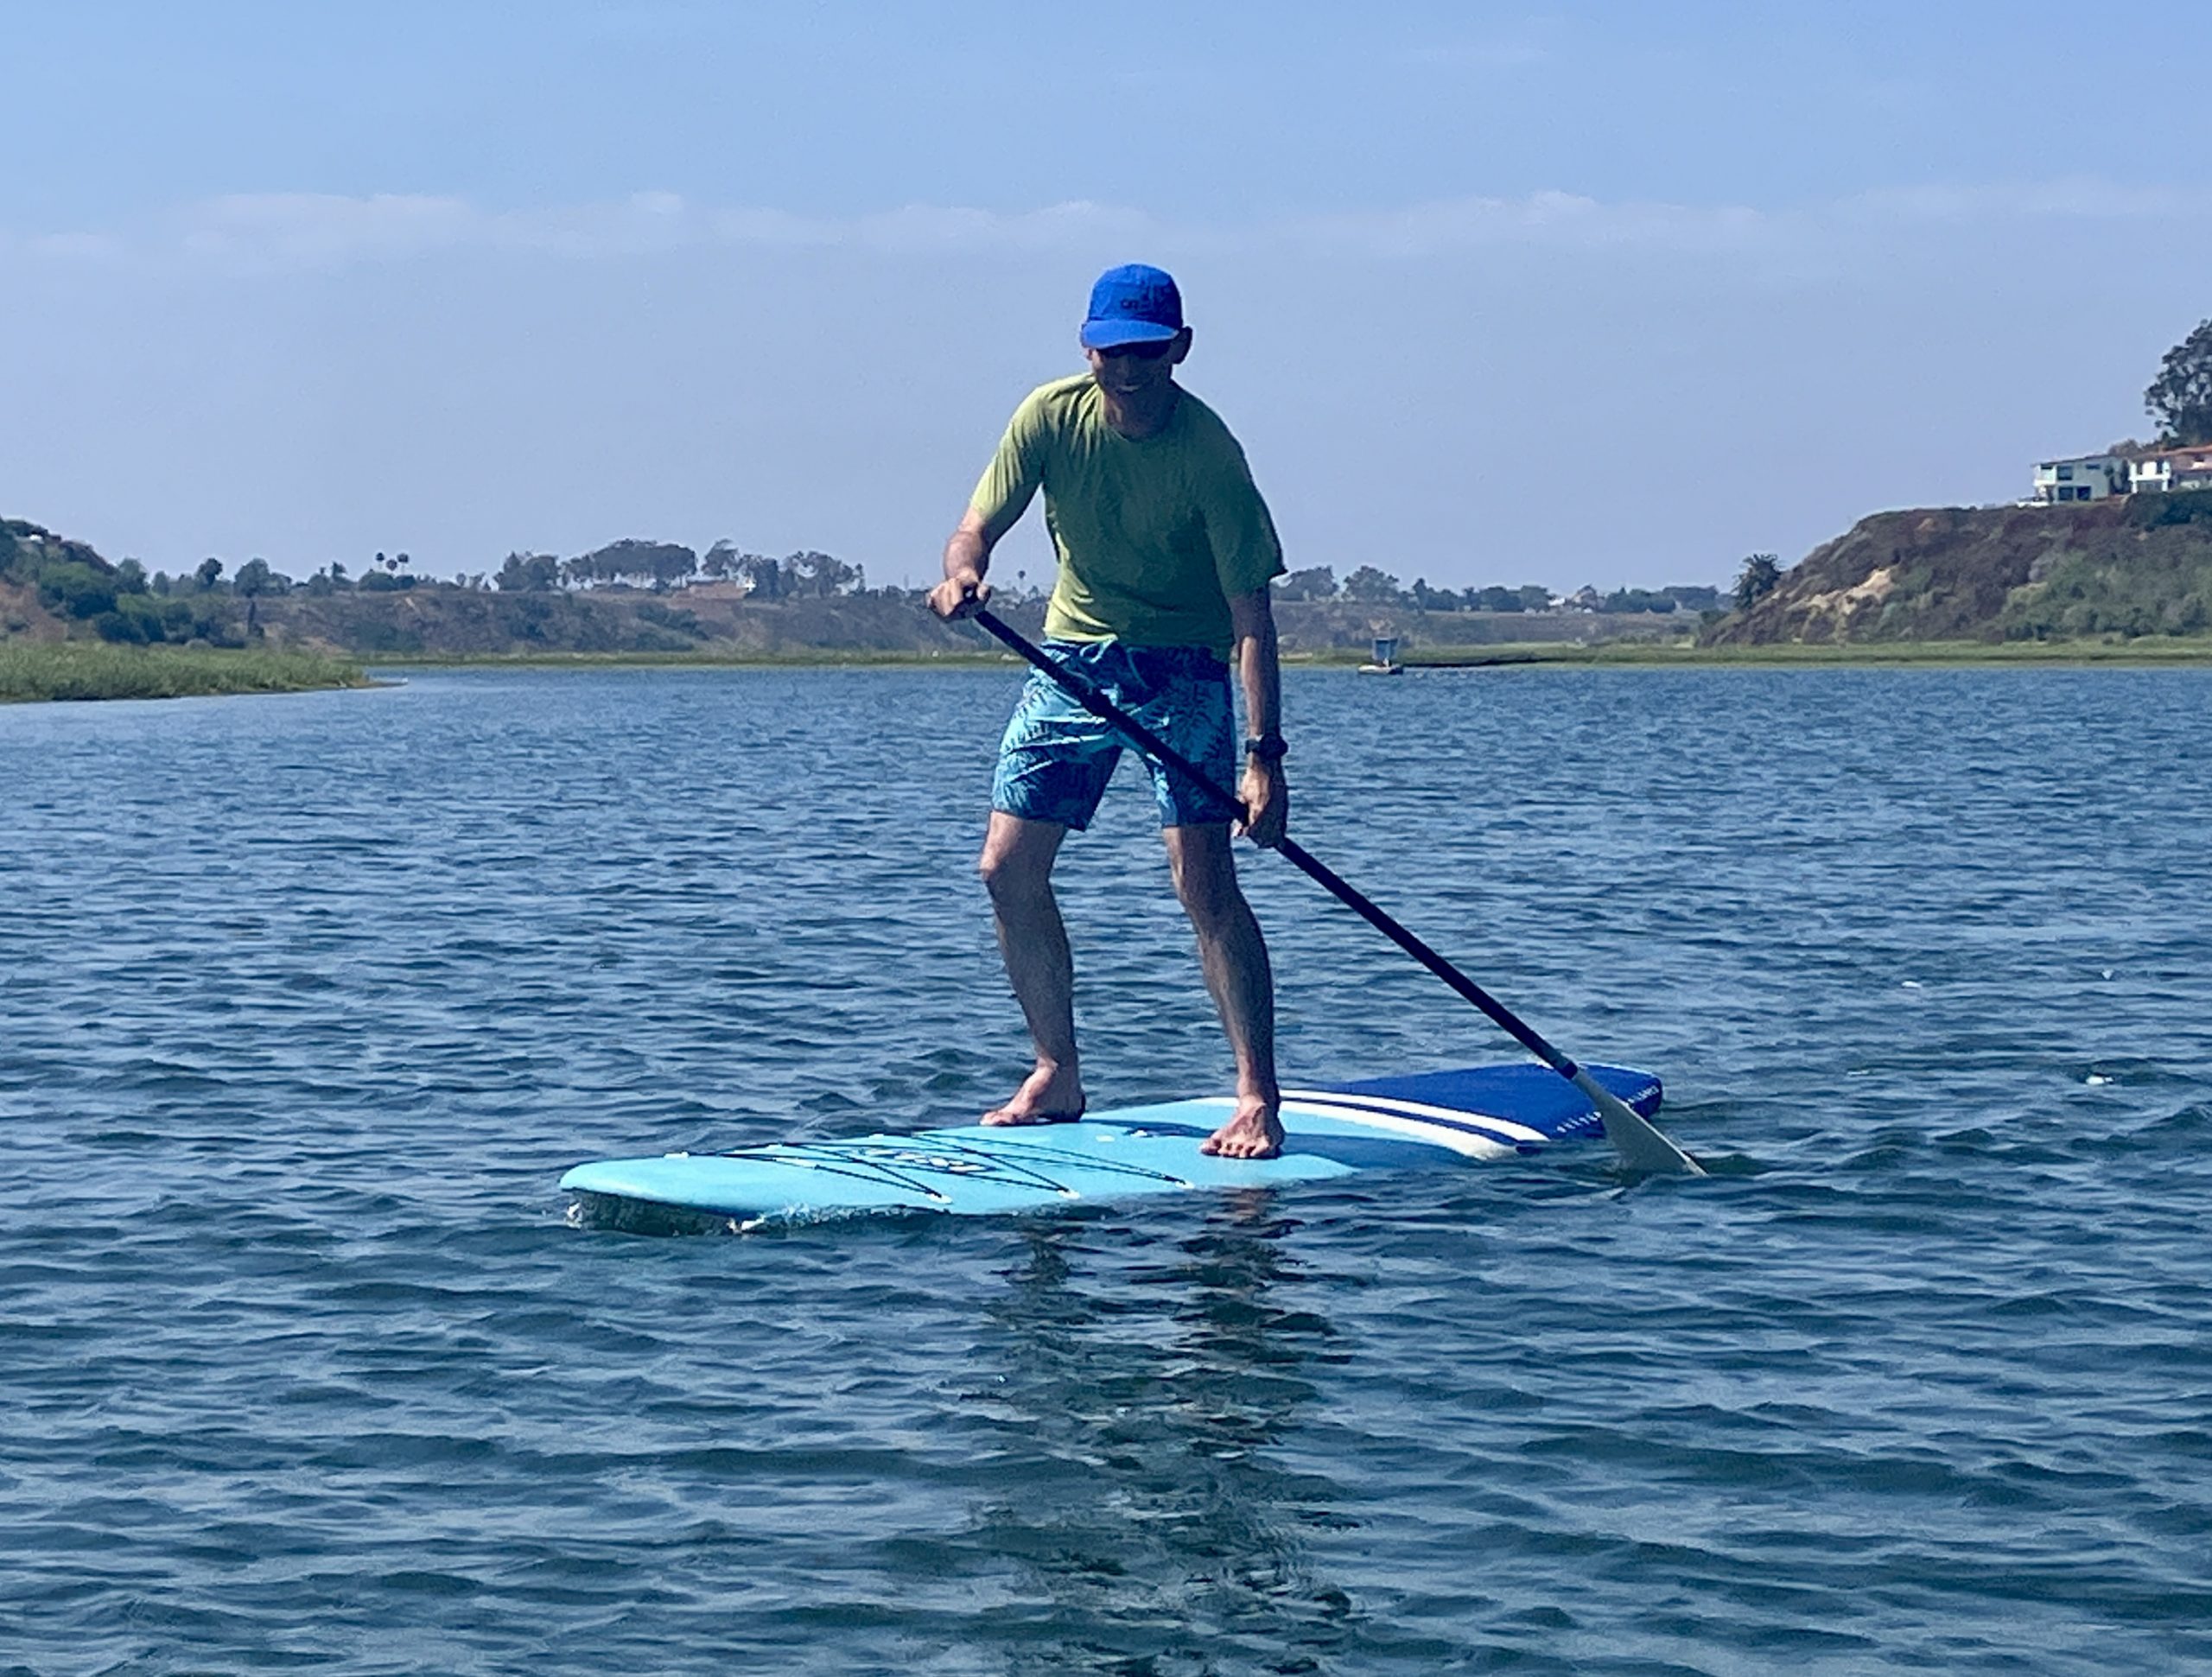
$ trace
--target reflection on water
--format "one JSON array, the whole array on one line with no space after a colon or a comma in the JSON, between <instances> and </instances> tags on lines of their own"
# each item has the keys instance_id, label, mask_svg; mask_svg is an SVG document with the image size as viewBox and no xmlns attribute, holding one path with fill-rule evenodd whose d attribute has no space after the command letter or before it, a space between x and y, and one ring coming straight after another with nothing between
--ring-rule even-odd
<instances>
[{"instance_id":1,"label":"reflection on water","mask_svg":"<svg viewBox=\"0 0 2212 1677\"><path fill-rule=\"evenodd\" d=\"M1011 1671L1174 1674L1249 1668L1289 1672L1326 1668L1354 1613L1346 1591L1310 1568L1300 1533L1344 1521L1342 1491L1328 1478L1287 1471L1270 1453L1318 1395L1304 1369L1342 1357L1327 1318L1281 1295L1299 1274L1283 1243L1298 1225L1265 1193L1214 1206L1169 1255L1131 1248L1128 1229L1107 1222L1039 1223L1023 1230L1026 1255L987 1314L995 1331L977 1345L985 1378L975 1396L1013 1449L1037 1461L1037 1477L1020 1498L979 1505L963 1541L1016 1562L1027 1575L1040 1642L1006 1652Z\"/></svg>"}]
</instances>

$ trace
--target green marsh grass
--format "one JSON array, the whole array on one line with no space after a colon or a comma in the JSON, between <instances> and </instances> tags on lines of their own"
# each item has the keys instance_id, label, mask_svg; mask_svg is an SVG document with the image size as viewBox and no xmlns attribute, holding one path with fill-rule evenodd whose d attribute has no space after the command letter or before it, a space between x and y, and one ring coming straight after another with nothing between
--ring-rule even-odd
<instances>
[{"instance_id":1,"label":"green marsh grass","mask_svg":"<svg viewBox=\"0 0 2212 1677\"><path fill-rule=\"evenodd\" d=\"M105 644L17 642L0 645L0 702L52 700L144 699L368 686L359 662L308 652L123 646Z\"/></svg>"}]
</instances>

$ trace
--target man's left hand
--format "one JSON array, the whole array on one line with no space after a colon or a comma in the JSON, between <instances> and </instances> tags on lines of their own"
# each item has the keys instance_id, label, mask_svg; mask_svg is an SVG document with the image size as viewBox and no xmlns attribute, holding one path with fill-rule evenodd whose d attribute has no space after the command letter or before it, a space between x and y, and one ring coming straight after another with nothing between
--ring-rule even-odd
<instances>
[{"instance_id":1,"label":"man's left hand","mask_svg":"<svg viewBox=\"0 0 2212 1677\"><path fill-rule=\"evenodd\" d=\"M1240 795L1246 811L1246 819L1236 829L1264 848L1274 848L1286 835L1290 797L1281 764L1248 759L1240 785Z\"/></svg>"}]
</instances>

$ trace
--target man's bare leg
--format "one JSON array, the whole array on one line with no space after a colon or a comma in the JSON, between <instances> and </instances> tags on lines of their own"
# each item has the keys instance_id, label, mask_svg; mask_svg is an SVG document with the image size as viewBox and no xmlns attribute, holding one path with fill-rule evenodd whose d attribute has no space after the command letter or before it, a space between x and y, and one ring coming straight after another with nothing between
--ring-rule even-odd
<instances>
[{"instance_id":1,"label":"man's bare leg","mask_svg":"<svg viewBox=\"0 0 2212 1677\"><path fill-rule=\"evenodd\" d=\"M996 933L1011 985L1025 1015L1035 1047L1035 1066L1008 1101L982 1116L984 1125L999 1126L1065 1121L1080 1116L1084 1108L1072 1013L1073 975L1071 952L1051 883L1052 869L1068 829L1053 823L1030 821L993 810L979 867L992 901Z\"/></svg>"},{"instance_id":2,"label":"man's bare leg","mask_svg":"<svg viewBox=\"0 0 2212 1677\"><path fill-rule=\"evenodd\" d=\"M1237 1066L1237 1105L1231 1118L1201 1146L1201 1152L1234 1158L1268 1158L1279 1154L1284 1140L1274 1051L1274 1003L1271 972L1262 935L1236 880L1229 829L1225 823L1172 827L1163 830L1175 885L1196 933L1203 970L1230 1042Z\"/></svg>"}]
</instances>

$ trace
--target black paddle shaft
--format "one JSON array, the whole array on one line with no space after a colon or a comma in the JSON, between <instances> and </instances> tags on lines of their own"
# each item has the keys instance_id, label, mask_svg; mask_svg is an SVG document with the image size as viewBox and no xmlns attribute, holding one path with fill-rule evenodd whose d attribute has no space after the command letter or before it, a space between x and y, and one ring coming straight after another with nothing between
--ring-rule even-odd
<instances>
[{"instance_id":1,"label":"black paddle shaft","mask_svg":"<svg viewBox=\"0 0 2212 1677\"><path fill-rule=\"evenodd\" d=\"M1580 1068L1454 965L1287 835L1274 848L1563 1077L1574 1081ZM1198 788L1227 816L1242 823L1247 816L1243 804L1233 794L1212 783L1201 770L1123 709L1090 679L1052 657L987 609L979 609L972 618L981 627L1054 680L1142 751Z\"/></svg>"}]
</instances>

